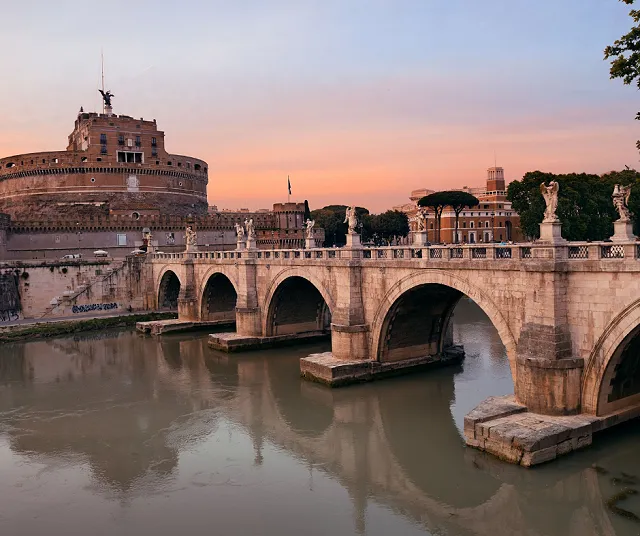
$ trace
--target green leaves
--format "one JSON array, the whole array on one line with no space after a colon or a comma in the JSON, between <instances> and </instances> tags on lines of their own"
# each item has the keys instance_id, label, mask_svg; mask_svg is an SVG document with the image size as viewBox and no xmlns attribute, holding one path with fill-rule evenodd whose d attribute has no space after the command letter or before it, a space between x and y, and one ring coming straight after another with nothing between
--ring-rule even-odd
<instances>
[{"instance_id":1,"label":"green leaves","mask_svg":"<svg viewBox=\"0 0 640 536\"><path fill-rule=\"evenodd\" d=\"M635 24L628 33L624 35L619 39L615 41L613 45L607 46L604 51L604 60L610 60L610 79L620 78L627 85L631 85L634 81L640 90L640 10L631 10L629 14ZM620 0L628 5L632 5L635 0ZM635 146L640 152L640 141L638 141ZM640 120L640 112L635 118Z\"/></svg>"},{"instance_id":2,"label":"green leaves","mask_svg":"<svg viewBox=\"0 0 640 536\"><path fill-rule=\"evenodd\" d=\"M549 183L553 179L560 184L557 213L562 222L564 238L571 240L602 240L610 237L613 233L613 222L619 217L613 205L611 196L615 184L633 185L630 201L630 211L640 215L640 173L634 170L611 172L602 176L590 174L572 174L558 175L536 171L525 174L522 180L510 182L507 197L512 203L513 208L520 216L520 223L523 233L529 238L539 238L539 224L543 219L545 204L540 191L541 182Z\"/></svg>"}]
</instances>

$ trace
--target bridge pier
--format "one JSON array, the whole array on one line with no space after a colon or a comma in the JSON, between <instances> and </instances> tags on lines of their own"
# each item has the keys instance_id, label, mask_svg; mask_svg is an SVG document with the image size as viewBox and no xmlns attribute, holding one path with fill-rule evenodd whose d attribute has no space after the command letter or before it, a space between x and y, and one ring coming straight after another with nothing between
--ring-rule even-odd
<instances>
[{"instance_id":1,"label":"bridge pier","mask_svg":"<svg viewBox=\"0 0 640 536\"><path fill-rule=\"evenodd\" d=\"M527 290L525 316L517 344L516 361L516 372L514 384L515 397L493 397L485 401L465 417L465 437L468 445L491 453L505 460L528 466L544 462L571 451L590 445L596 419L581 414L581 390L584 359L574 357L568 313L568 274L559 264L564 261L565 248L549 247L534 250L542 269L536 276L537 281Z\"/></svg>"}]
</instances>

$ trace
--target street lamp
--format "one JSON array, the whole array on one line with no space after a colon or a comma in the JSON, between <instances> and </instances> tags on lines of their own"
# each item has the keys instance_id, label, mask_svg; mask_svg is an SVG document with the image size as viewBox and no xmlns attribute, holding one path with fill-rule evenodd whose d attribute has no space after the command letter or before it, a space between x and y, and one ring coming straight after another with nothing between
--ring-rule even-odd
<instances>
[{"instance_id":1,"label":"street lamp","mask_svg":"<svg viewBox=\"0 0 640 536\"><path fill-rule=\"evenodd\" d=\"M79 222L76 222L76 230L77 240L77 244L78 256L80 253L80 237Z\"/></svg>"}]
</instances>

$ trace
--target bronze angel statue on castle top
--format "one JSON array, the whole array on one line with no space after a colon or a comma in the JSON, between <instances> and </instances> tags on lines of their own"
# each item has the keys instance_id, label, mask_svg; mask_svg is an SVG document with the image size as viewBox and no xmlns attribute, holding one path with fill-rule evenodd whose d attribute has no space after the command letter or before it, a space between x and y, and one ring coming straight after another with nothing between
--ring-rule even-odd
<instances>
[{"instance_id":1,"label":"bronze angel statue on castle top","mask_svg":"<svg viewBox=\"0 0 640 536\"><path fill-rule=\"evenodd\" d=\"M102 95L102 97L104 101L105 106L111 106L111 98L116 96L109 91L111 90L107 90L106 92L101 89L99 89L99 91Z\"/></svg>"}]
</instances>

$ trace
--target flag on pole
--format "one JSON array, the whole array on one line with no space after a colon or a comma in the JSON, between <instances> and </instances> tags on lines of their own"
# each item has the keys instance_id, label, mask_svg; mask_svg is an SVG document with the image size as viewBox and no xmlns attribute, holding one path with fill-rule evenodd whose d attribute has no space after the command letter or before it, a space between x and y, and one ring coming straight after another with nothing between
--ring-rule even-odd
<instances>
[{"instance_id":1,"label":"flag on pole","mask_svg":"<svg viewBox=\"0 0 640 536\"><path fill-rule=\"evenodd\" d=\"M291 182L290 184L289 175L288 177L288 194L291 195Z\"/></svg>"}]
</instances>

